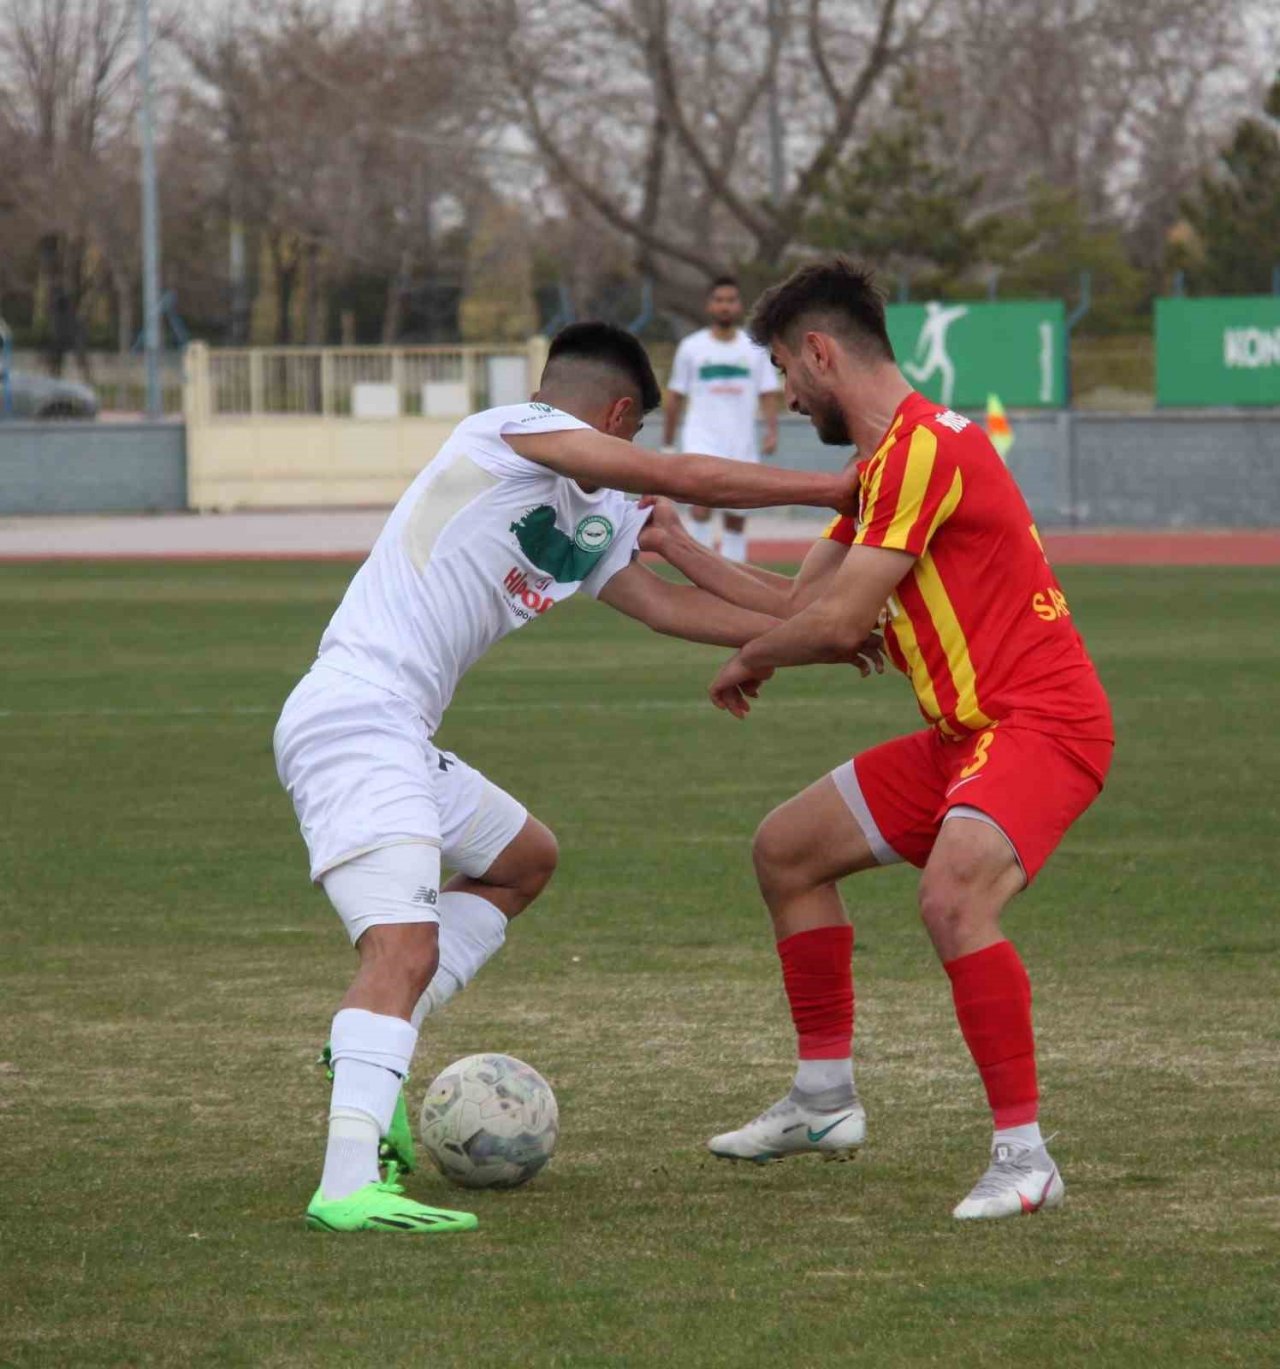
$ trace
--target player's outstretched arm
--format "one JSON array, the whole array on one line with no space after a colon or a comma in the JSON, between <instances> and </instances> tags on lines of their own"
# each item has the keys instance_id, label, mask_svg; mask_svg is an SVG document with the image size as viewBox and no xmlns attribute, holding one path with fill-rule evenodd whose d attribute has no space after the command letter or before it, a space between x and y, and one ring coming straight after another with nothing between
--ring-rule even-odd
<instances>
[{"instance_id":1,"label":"player's outstretched arm","mask_svg":"<svg viewBox=\"0 0 1280 1369\"><path fill-rule=\"evenodd\" d=\"M856 658L873 632L883 607L916 560L913 554L884 548L853 545L822 595L789 619L746 645L721 669L708 691L714 705L739 717L745 716L762 683L768 680L777 668L807 664L848 662Z\"/></svg>"},{"instance_id":2,"label":"player's outstretched arm","mask_svg":"<svg viewBox=\"0 0 1280 1369\"><path fill-rule=\"evenodd\" d=\"M642 549L656 552L698 586L731 603L785 619L813 600L844 560L845 546L826 540L818 541L808 552L798 575L793 577L728 561L695 540L686 530L675 507L665 500L654 502L654 513L639 539Z\"/></svg>"},{"instance_id":3,"label":"player's outstretched arm","mask_svg":"<svg viewBox=\"0 0 1280 1369\"><path fill-rule=\"evenodd\" d=\"M545 466L588 487L606 487L639 494L656 494L701 506L739 509L797 505L852 511L855 500L854 485L847 476L779 469L704 455L662 456L623 440L586 428L542 433L508 434L505 440L521 456Z\"/></svg>"},{"instance_id":4,"label":"player's outstretched arm","mask_svg":"<svg viewBox=\"0 0 1280 1369\"><path fill-rule=\"evenodd\" d=\"M637 561L610 578L599 594L600 600L657 632L687 640L716 645L739 646L777 626L778 619L727 602L695 586L672 583L655 574Z\"/></svg>"}]
</instances>

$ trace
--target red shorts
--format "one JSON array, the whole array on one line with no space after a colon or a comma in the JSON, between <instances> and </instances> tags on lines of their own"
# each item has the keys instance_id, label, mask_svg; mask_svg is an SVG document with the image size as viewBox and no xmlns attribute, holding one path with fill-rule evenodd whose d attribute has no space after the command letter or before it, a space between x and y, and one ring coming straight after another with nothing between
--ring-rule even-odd
<instances>
[{"instance_id":1,"label":"red shorts","mask_svg":"<svg viewBox=\"0 0 1280 1369\"><path fill-rule=\"evenodd\" d=\"M1009 840L1030 883L1071 825L1091 804L1103 786L1115 746L1110 740L1072 739L1045 734L1005 721L975 735L953 742L932 728L896 739L862 753L832 775L882 864L903 860L924 867L948 812L969 808L991 820Z\"/></svg>"}]
</instances>

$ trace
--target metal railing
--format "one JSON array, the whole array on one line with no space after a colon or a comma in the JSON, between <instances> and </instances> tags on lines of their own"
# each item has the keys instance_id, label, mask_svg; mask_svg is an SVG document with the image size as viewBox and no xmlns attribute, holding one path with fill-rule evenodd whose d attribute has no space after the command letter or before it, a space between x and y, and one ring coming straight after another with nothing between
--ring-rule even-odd
<instances>
[{"instance_id":1,"label":"metal railing","mask_svg":"<svg viewBox=\"0 0 1280 1369\"><path fill-rule=\"evenodd\" d=\"M262 416L457 418L498 403L519 402L535 388L545 342L535 338L530 344L408 348L287 348L203 349L189 355L188 363L207 368L208 415L211 419Z\"/></svg>"}]
</instances>

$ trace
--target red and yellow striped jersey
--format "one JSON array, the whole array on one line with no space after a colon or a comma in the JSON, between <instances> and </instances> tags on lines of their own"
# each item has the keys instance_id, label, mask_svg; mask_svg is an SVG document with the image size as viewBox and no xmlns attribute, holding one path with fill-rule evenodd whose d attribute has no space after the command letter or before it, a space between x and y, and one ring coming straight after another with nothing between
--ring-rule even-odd
<instances>
[{"instance_id":1,"label":"red and yellow striped jersey","mask_svg":"<svg viewBox=\"0 0 1280 1369\"><path fill-rule=\"evenodd\" d=\"M1112 738L1109 703L1071 617L1067 601L1046 558L1030 512L1014 480L978 425L914 392L900 406L877 452L857 466L860 482L859 517L836 518L824 535L837 542L906 551L918 558L886 606L884 631L891 658L911 681L922 715L948 737L963 737L1004 720L1068 737Z\"/></svg>"}]
</instances>

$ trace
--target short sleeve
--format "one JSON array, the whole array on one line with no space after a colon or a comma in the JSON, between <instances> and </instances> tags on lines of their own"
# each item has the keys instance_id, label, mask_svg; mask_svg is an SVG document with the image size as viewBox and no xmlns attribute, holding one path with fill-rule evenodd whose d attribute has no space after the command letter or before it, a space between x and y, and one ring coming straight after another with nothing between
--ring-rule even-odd
<instances>
[{"instance_id":1,"label":"short sleeve","mask_svg":"<svg viewBox=\"0 0 1280 1369\"><path fill-rule=\"evenodd\" d=\"M829 540L845 546L851 546L855 539L857 525L855 519L849 515L836 515L824 530L819 540Z\"/></svg>"},{"instance_id":2,"label":"short sleeve","mask_svg":"<svg viewBox=\"0 0 1280 1369\"><path fill-rule=\"evenodd\" d=\"M607 514L615 523L615 531L612 543L581 584L582 590L591 598L597 598L610 579L630 565L638 553L638 537L651 515L651 509L640 509L636 503L620 497L608 505Z\"/></svg>"},{"instance_id":3,"label":"short sleeve","mask_svg":"<svg viewBox=\"0 0 1280 1369\"><path fill-rule=\"evenodd\" d=\"M510 406L504 410L495 411L495 416L499 418L498 436L539 433L590 428L589 424L553 406L534 401L524 404Z\"/></svg>"},{"instance_id":4,"label":"short sleeve","mask_svg":"<svg viewBox=\"0 0 1280 1369\"><path fill-rule=\"evenodd\" d=\"M862 477L862 498L855 544L903 551L919 557L924 554L936 532L956 510L963 492L962 474L953 457L941 449L939 435L922 425L902 437L886 452L869 463Z\"/></svg>"},{"instance_id":5,"label":"short sleeve","mask_svg":"<svg viewBox=\"0 0 1280 1369\"><path fill-rule=\"evenodd\" d=\"M759 395L778 393L782 388L781 380L773 364L767 351L762 347L757 349L756 362L756 387Z\"/></svg>"},{"instance_id":6,"label":"short sleeve","mask_svg":"<svg viewBox=\"0 0 1280 1369\"><path fill-rule=\"evenodd\" d=\"M687 338L678 345L673 362L668 388L673 392L684 395L689 394L692 387L692 353Z\"/></svg>"}]
</instances>

